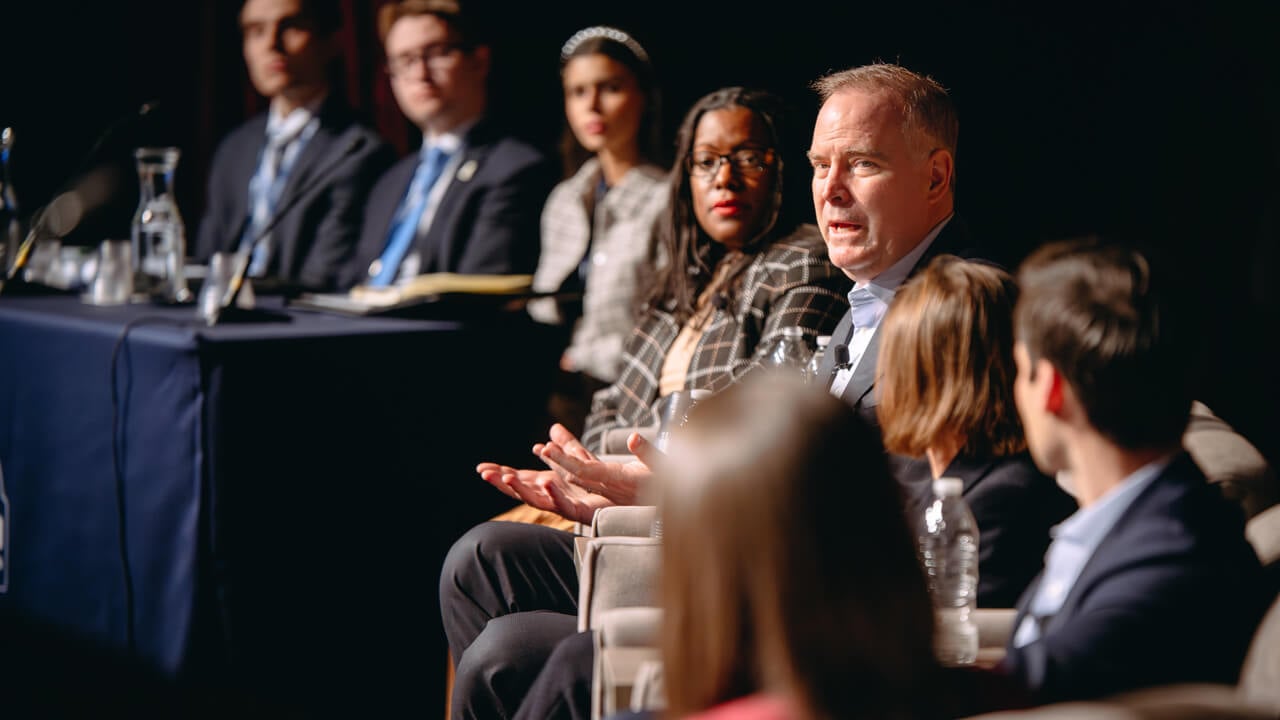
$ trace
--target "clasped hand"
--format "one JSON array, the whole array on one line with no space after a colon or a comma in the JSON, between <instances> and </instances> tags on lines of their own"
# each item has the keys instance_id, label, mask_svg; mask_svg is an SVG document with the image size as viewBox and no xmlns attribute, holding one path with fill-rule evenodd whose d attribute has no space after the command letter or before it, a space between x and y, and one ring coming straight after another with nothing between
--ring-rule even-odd
<instances>
[{"instance_id":1,"label":"clasped hand","mask_svg":"<svg viewBox=\"0 0 1280 720\"><path fill-rule=\"evenodd\" d=\"M559 423L551 426L549 442L535 444L532 451L551 469L547 470L518 469L489 462L479 464L476 469L481 478L508 495L533 507L549 511L583 524L590 524L596 509L607 506L635 504L641 488L652 474L651 467L658 451L636 432L628 437L627 446L637 459L624 463L602 461L584 447L575 435Z\"/></svg>"}]
</instances>

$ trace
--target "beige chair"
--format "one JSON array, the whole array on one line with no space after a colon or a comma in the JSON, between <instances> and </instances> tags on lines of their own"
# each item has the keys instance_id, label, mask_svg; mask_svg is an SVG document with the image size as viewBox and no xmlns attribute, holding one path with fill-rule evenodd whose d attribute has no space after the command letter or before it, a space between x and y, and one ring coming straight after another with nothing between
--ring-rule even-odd
<instances>
[{"instance_id":1,"label":"beige chair","mask_svg":"<svg viewBox=\"0 0 1280 720\"><path fill-rule=\"evenodd\" d=\"M657 513L654 506L617 506L598 509L585 536L576 539L580 586L578 626L580 631L595 630L596 653L593 674L592 717L596 719L607 717L629 707L631 689L644 664L658 658L656 634L661 615L654 593L660 565L660 541L649 536Z\"/></svg>"},{"instance_id":2,"label":"beige chair","mask_svg":"<svg viewBox=\"0 0 1280 720\"><path fill-rule=\"evenodd\" d=\"M1261 453L1250 442L1203 404L1195 401L1187 428L1183 436L1183 445L1211 482L1219 484L1226 496L1240 502L1249 519L1280 502L1280 486L1275 473Z\"/></svg>"}]
</instances>

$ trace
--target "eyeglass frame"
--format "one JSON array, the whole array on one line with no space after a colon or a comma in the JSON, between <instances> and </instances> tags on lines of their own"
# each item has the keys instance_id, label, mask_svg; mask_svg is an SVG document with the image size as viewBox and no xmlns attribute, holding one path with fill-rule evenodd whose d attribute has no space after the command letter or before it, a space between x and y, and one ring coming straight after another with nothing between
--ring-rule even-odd
<instances>
[{"instance_id":1,"label":"eyeglass frame","mask_svg":"<svg viewBox=\"0 0 1280 720\"><path fill-rule=\"evenodd\" d=\"M717 153L707 150L692 150L685 156L685 167L690 176L708 179L716 177L724 164L728 163L731 173L736 172L743 176L754 176L763 174L765 170L774 164L777 158L777 154L775 148L761 148L743 147L726 154ZM760 153L763 161L758 165L743 166L733 160L733 156L744 153ZM707 171L694 164L694 154L705 153L716 156L715 165Z\"/></svg>"},{"instance_id":2,"label":"eyeglass frame","mask_svg":"<svg viewBox=\"0 0 1280 720\"><path fill-rule=\"evenodd\" d=\"M412 70L420 61L428 71L441 71L449 69L457 62L458 57L457 53L464 53L470 50L471 46L463 43L449 42L437 42L416 50L400 53L393 57L387 57L385 65L387 72L394 77Z\"/></svg>"}]
</instances>

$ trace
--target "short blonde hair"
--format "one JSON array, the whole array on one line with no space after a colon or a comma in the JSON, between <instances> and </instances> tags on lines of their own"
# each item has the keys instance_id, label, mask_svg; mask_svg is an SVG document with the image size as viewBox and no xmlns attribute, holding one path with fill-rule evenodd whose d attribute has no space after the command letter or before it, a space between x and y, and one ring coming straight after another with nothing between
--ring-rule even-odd
<instances>
[{"instance_id":1,"label":"short blonde hair","mask_svg":"<svg viewBox=\"0 0 1280 720\"><path fill-rule=\"evenodd\" d=\"M1014 401L1013 314L1018 289L1010 274L991 264L941 254L899 289L883 322L877 368L880 399L877 409L886 448L891 452L914 457L924 456L926 449L950 436L962 442L961 454L987 458L1002 457L1024 451L1025 440Z\"/></svg>"},{"instance_id":2,"label":"short blonde hair","mask_svg":"<svg viewBox=\"0 0 1280 720\"><path fill-rule=\"evenodd\" d=\"M401 18L428 15L433 15L445 22L458 36L459 42L465 47L484 44L458 0L400 0L383 5L377 13L377 25L380 41L384 44L392 26Z\"/></svg>"},{"instance_id":3,"label":"short blonde hair","mask_svg":"<svg viewBox=\"0 0 1280 720\"><path fill-rule=\"evenodd\" d=\"M920 133L929 138L939 147L946 150L954 157L957 151L959 128L958 116L947 90L933 78L919 74L900 66L886 63L875 63L832 73L813 82L811 86L818 94L822 102L841 92L852 90L867 92L886 92L898 100L904 132L909 140L914 141Z\"/></svg>"}]
</instances>

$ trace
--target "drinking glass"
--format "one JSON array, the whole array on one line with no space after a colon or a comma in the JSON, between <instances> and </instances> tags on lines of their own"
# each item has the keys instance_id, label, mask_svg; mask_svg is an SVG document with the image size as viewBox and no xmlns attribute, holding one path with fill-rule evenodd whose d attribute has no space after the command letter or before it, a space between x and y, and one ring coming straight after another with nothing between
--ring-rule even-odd
<instances>
[{"instance_id":1,"label":"drinking glass","mask_svg":"<svg viewBox=\"0 0 1280 720\"><path fill-rule=\"evenodd\" d=\"M84 298L85 302L96 305L121 305L129 302L133 293L133 268L131 240L106 240L100 246L98 256L96 273Z\"/></svg>"},{"instance_id":2,"label":"drinking glass","mask_svg":"<svg viewBox=\"0 0 1280 720\"><path fill-rule=\"evenodd\" d=\"M224 252L216 252L210 259L203 283L200 291L197 307L198 316L206 322L218 312L232 280L234 272L235 257L232 253Z\"/></svg>"}]
</instances>

